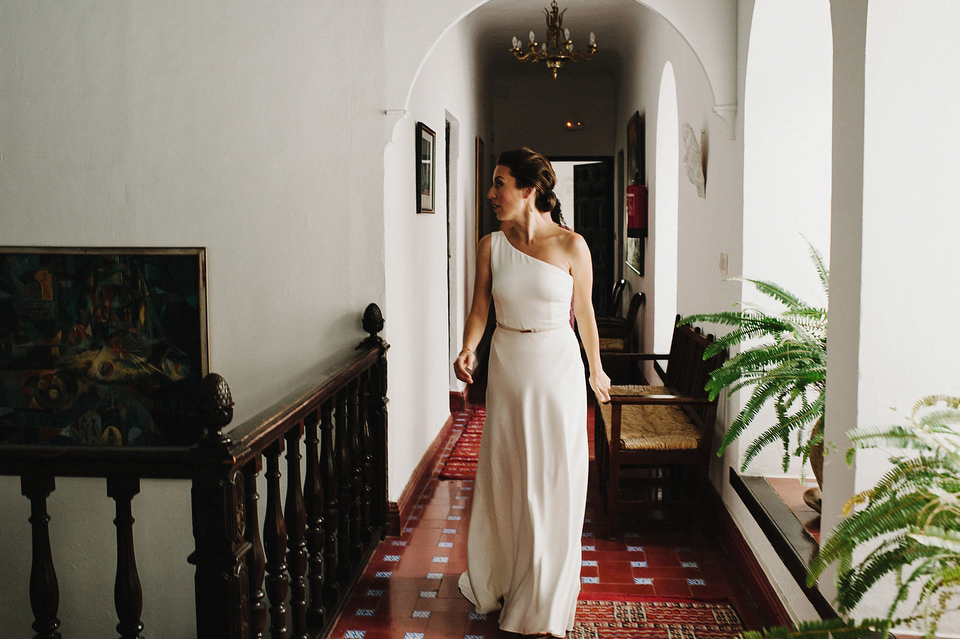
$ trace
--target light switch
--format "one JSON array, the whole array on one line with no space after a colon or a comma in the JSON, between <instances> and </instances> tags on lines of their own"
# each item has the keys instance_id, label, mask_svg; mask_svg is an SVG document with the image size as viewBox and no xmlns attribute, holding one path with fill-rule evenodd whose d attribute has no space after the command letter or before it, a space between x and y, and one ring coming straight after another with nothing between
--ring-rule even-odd
<instances>
[{"instance_id":1,"label":"light switch","mask_svg":"<svg viewBox=\"0 0 960 639\"><path fill-rule=\"evenodd\" d=\"M720 253L719 267L721 274L726 275L728 274L728 254L724 253Z\"/></svg>"}]
</instances>

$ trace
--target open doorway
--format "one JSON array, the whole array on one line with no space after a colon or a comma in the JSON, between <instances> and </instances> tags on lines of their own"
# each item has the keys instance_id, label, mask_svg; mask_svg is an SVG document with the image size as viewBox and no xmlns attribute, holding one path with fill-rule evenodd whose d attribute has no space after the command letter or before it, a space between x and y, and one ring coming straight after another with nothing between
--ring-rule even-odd
<instances>
[{"instance_id":1,"label":"open doorway","mask_svg":"<svg viewBox=\"0 0 960 639\"><path fill-rule=\"evenodd\" d=\"M560 201L565 225L582 235L590 248L594 271L593 284L593 303L599 314L609 307L616 271L616 231L617 227L616 210L614 205L615 179L613 156L574 158L550 158L557 176L557 185L555 191Z\"/></svg>"}]
</instances>

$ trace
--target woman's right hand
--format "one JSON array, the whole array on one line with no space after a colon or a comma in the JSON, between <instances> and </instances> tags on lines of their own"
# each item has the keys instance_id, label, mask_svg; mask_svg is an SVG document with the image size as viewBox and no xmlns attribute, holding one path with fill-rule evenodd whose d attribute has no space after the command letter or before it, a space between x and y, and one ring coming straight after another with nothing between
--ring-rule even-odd
<instances>
[{"instance_id":1,"label":"woman's right hand","mask_svg":"<svg viewBox=\"0 0 960 639\"><path fill-rule=\"evenodd\" d=\"M459 354L453 364L456 377L459 380L469 384L473 383L472 373L475 367L477 359L475 354L472 350L464 348Z\"/></svg>"}]
</instances>

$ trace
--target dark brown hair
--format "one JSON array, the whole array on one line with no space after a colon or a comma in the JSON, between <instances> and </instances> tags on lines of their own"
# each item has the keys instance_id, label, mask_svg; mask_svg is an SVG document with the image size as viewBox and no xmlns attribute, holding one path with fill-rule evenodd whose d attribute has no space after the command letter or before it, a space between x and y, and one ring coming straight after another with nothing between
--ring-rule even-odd
<instances>
[{"instance_id":1,"label":"dark brown hair","mask_svg":"<svg viewBox=\"0 0 960 639\"><path fill-rule=\"evenodd\" d=\"M534 188L537 193L535 203L538 210L551 213L552 220L562 225L563 219L560 213L560 203L553 189L556 185L556 175L549 160L541 154L525 147L520 149L512 150L501 153L497 161L497 165L506 167L514 178L518 188Z\"/></svg>"}]
</instances>

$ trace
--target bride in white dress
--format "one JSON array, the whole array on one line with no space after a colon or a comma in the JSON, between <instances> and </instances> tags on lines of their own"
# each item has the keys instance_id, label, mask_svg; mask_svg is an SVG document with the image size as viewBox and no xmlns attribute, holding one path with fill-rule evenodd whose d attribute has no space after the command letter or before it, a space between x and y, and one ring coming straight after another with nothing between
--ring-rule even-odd
<instances>
[{"instance_id":1,"label":"bride in white dress","mask_svg":"<svg viewBox=\"0 0 960 639\"><path fill-rule=\"evenodd\" d=\"M580 338L590 368L589 383L599 401L609 401L610 380L602 370L592 297L592 268L589 250L582 237L550 221L546 214L560 208L553 190L557 179L548 160L527 148L501 154L488 195L497 216L507 229L486 236L479 242L473 304L464 326L464 347L454 363L457 378L470 384L476 361L474 350L482 337L491 301L495 304L497 327L492 338L487 381L486 412L468 536L468 570L460 577L460 589L482 614L500 609L499 626L507 634L564 636L573 626L580 585L581 539L588 478L585 378L580 346L570 323L571 295Z\"/></svg>"}]
</instances>

